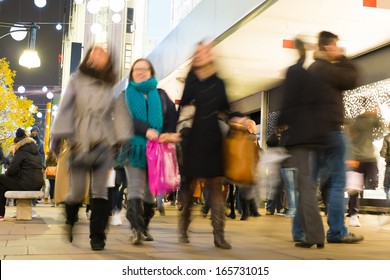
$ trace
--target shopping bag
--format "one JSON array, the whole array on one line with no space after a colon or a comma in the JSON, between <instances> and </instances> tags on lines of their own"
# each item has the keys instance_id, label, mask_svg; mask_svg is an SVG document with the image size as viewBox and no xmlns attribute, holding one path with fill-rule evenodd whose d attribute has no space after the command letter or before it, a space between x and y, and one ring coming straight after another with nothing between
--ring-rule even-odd
<instances>
[{"instance_id":1,"label":"shopping bag","mask_svg":"<svg viewBox=\"0 0 390 280\"><path fill-rule=\"evenodd\" d=\"M351 170L346 172L346 187L348 194L352 195L357 193L363 191L364 181L364 175L365 174L354 171Z\"/></svg>"},{"instance_id":2,"label":"shopping bag","mask_svg":"<svg viewBox=\"0 0 390 280\"><path fill-rule=\"evenodd\" d=\"M47 166L46 169L46 176L49 177L54 177L56 176L57 166Z\"/></svg>"},{"instance_id":3,"label":"shopping bag","mask_svg":"<svg viewBox=\"0 0 390 280\"><path fill-rule=\"evenodd\" d=\"M192 104L188 105L186 105L180 108L180 112L177 123L176 131L179 132L183 129L186 128L191 128L195 114L196 110L196 107L193 102Z\"/></svg>"},{"instance_id":4,"label":"shopping bag","mask_svg":"<svg viewBox=\"0 0 390 280\"><path fill-rule=\"evenodd\" d=\"M224 157L224 161L225 177L232 182L242 185L253 185L256 181L256 169L259 158L259 150L256 144L257 139L255 135L249 133L245 126L235 124L231 124L228 134L224 139L223 149Z\"/></svg>"},{"instance_id":5,"label":"shopping bag","mask_svg":"<svg viewBox=\"0 0 390 280\"><path fill-rule=\"evenodd\" d=\"M107 177L107 181L106 186L109 188L115 187L115 182L116 172L114 168L110 168L108 171Z\"/></svg>"},{"instance_id":6,"label":"shopping bag","mask_svg":"<svg viewBox=\"0 0 390 280\"><path fill-rule=\"evenodd\" d=\"M180 178L178 165L176 157L176 147L174 143L161 143L157 141L153 141L149 140L147 144L146 149L146 154L148 166L148 172L149 186L150 190L153 195L164 195L168 192L172 191L176 189L180 186Z\"/></svg>"}]
</instances>

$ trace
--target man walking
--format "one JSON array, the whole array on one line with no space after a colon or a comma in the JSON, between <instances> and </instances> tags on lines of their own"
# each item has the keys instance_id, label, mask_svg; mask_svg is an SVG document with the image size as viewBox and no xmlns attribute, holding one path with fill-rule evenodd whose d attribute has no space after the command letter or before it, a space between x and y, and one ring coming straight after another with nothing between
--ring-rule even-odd
<instances>
[{"instance_id":1,"label":"man walking","mask_svg":"<svg viewBox=\"0 0 390 280\"><path fill-rule=\"evenodd\" d=\"M344 193L346 181L346 169L345 164L346 144L342 128L344 120L344 108L342 91L354 88L357 82L357 70L347 58L343 54L342 50L337 46L338 36L328 31L322 31L319 35L319 40L318 42L319 50L314 53L315 62L307 69L319 82L319 92L324 98L324 106L328 112L329 120L328 146L323 151L323 164L329 172L329 183L327 187L327 214L329 229L326 236L328 243L354 243L363 240L363 236L359 236L349 232L345 225L344 216Z\"/></svg>"}]
</instances>

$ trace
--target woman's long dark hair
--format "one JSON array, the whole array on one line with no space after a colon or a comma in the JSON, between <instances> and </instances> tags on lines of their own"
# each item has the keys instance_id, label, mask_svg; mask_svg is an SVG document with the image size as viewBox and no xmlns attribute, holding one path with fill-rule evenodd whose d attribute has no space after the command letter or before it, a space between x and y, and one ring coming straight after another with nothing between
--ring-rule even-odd
<instances>
[{"instance_id":1,"label":"woman's long dark hair","mask_svg":"<svg viewBox=\"0 0 390 280\"><path fill-rule=\"evenodd\" d=\"M102 71L98 71L95 69L90 67L87 63L92 51L95 47L91 47L87 52L83 60L79 66L79 70L83 73L87 75L103 81L110 84L115 84L117 80L117 76L115 72L114 71L113 63L111 55L109 55L109 60L106 68Z\"/></svg>"}]
</instances>

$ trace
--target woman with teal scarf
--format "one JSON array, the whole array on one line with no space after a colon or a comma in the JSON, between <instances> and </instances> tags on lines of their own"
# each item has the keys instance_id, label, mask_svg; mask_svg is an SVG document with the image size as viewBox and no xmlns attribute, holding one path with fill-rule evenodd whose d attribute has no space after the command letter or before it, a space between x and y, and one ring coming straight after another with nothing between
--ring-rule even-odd
<instances>
[{"instance_id":1,"label":"woman with teal scarf","mask_svg":"<svg viewBox=\"0 0 390 280\"><path fill-rule=\"evenodd\" d=\"M174 133L176 129L177 115L174 103L170 99L165 91L157 88L157 81L155 77L155 71L149 60L142 59L135 61L131 69L129 77L129 82L125 94L126 105L133 118L134 126L134 135L128 144L129 148L129 152L126 156L126 160L125 169L128 183L127 192L127 211L126 216L130 223L132 231L131 242L134 245L140 245L144 241L153 241L153 238L149 232L149 223L154 214L154 198L150 192L148 184L148 180L146 154L146 144L148 140L158 140L161 142L176 142L180 140L179 134Z\"/></svg>"}]
</instances>

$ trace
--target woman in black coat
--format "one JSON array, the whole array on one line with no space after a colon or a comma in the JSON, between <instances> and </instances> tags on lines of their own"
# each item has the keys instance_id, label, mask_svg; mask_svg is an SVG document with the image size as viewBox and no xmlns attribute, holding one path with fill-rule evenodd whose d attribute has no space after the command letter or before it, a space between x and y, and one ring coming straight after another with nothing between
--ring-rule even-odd
<instances>
[{"instance_id":1,"label":"woman in black coat","mask_svg":"<svg viewBox=\"0 0 390 280\"><path fill-rule=\"evenodd\" d=\"M214 246L229 250L232 246L224 239L225 198L222 189L222 179L224 175L224 170L222 148L222 143L223 137L219 126L218 117L219 113L228 113L230 108L227 97L224 83L216 74L216 69L212 61L211 48L209 45L199 44L193 58L192 68L187 77L183 94L180 105L180 108L195 102L196 110L191 129L186 128L181 131L183 140L182 143L183 165L181 171L184 180L180 194L180 200L182 207L179 223L179 241L183 243L189 243L187 231L190 221L190 217L192 202L192 196L197 178L204 178L211 206L212 214L211 218L214 231ZM243 122L247 120L246 118L234 118L230 121ZM233 117L232 113L229 117Z\"/></svg>"},{"instance_id":2,"label":"woman in black coat","mask_svg":"<svg viewBox=\"0 0 390 280\"><path fill-rule=\"evenodd\" d=\"M6 199L4 195L6 191L10 190L27 191L33 191L40 190L44 183L42 171L42 162L40 157L38 154L38 150L34 139L28 137L23 129L18 128L16 132L16 136L14 140L14 146L15 152L11 163L6 172L0 175L0 220L4 220Z\"/></svg>"}]
</instances>

